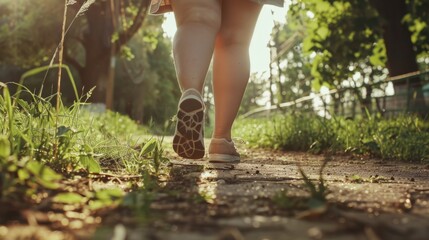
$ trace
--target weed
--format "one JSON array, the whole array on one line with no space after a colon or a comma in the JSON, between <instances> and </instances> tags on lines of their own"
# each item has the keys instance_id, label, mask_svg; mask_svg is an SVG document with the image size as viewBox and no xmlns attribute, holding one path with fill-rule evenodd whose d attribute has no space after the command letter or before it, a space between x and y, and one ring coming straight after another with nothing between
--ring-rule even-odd
<instances>
[{"instance_id":1,"label":"weed","mask_svg":"<svg viewBox=\"0 0 429 240\"><path fill-rule=\"evenodd\" d=\"M143 175L143 186L136 190L127 194L124 198L122 204L123 206L128 207L134 210L139 216L142 221L147 220L150 215L150 206L153 201L155 197L155 193L159 187L154 177L146 172Z\"/></svg>"},{"instance_id":2,"label":"weed","mask_svg":"<svg viewBox=\"0 0 429 240\"><path fill-rule=\"evenodd\" d=\"M307 207L304 200L303 202L302 199L297 197L293 197L289 195L287 190L283 190L278 193L274 195L273 200L275 204L279 207L283 209L291 210L306 209Z\"/></svg>"},{"instance_id":3,"label":"weed","mask_svg":"<svg viewBox=\"0 0 429 240\"><path fill-rule=\"evenodd\" d=\"M317 182L315 183L309 178L300 166L298 168L301 175L303 179L305 188L307 189L310 194L309 203L308 201L309 206L313 208L318 205L320 204L324 204L326 201L326 196L328 192L328 190L325 182L323 176L323 172L328 163L330 158L329 157L325 157L325 159L319 171L319 178Z\"/></svg>"},{"instance_id":4,"label":"weed","mask_svg":"<svg viewBox=\"0 0 429 240\"><path fill-rule=\"evenodd\" d=\"M28 199L31 197L42 188L47 189L54 189L58 188L58 181L62 179L62 176L53 171L52 169L47 166L35 161L29 157L24 157L20 159L13 155L11 155L10 147L11 145L7 138L0 136L0 201L21 201L24 199Z\"/></svg>"},{"instance_id":5,"label":"weed","mask_svg":"<svg viewBox=\"0 0 429 240\"><path fill-rule=\"evenodd\" d=\"M330 158L326 157L320 168L319 173L319 179L315 182L309 178L302 168L298 166L299 173L300 173L303 180L303 184L304 188L308 193L308 197L293 197L288 194L287 190L283 190L274 196L273 201L280 207L284 209L293 210L312 210L308 213L310 214L317 209L316 213L320 213L319 210L321 209L325 209L327 200L326 201L326 196L329 191L326 185L325 181L323 177L323 172Z\"/></svg>"}]
</instances>

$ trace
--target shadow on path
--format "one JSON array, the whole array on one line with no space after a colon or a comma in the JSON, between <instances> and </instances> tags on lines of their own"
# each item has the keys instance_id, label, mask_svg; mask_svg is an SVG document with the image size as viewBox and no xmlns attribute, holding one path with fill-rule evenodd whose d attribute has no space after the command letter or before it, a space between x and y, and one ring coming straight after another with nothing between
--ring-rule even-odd
<instances>
[{"instance_id":1,"label":"shadow on path","mask_svg":"<svg viewBox=\"0 0 429 240\"><path fill-rule=\"evenodd\" d=\"M302 215L303 209L284 209L274 200L279 193L286 191L289 199L304 200L310 195L303 185L302 177L298 171L298 164L310 178L317 182L319 169L324 157L300 153L287 153L256 150L244 150L242 163L236 164L210 164L205 161L197 161L173 159L169 177L150 206L152 218L143 224L137 224L133 226L126 226L127 239L297 239L429 239L429 168L424 165L382 161L375 159L359 159L348 156L333 156L323 174L330 192L327 196L327 204L323 211Z\"/></svg>"}]
</instances>

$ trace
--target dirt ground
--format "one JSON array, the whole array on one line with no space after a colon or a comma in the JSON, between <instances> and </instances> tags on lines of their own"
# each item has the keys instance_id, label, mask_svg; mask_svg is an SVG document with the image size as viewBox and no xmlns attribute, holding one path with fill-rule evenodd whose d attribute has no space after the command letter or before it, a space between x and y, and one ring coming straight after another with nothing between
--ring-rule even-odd
<instances>
[{"instance_id":1,"label":"dirt ground","mask_svg":"<svg viewBox=\"0 0 429 240\"><path fill-rule=\"evenodd\" d=\"M110 228L100 228L95 235L99 239L121 233L129 239L275 239L429 239L429 165L413 164L349 156L329 156L328 163L323 173L328 189L327 203L314 209L302 207L302 203L309 199L309 193L303 185L303 178L298 169L298 165L316 184L320 176L319 171L327 156L301 153L289 153L258 150L242 150L246 147L241 145L242 162L238 164L210 164L205 161L172 160L170 176L151 205L152 219L143 225L132 226L111 222ZM292 207L284 207L279 201L292 203ZM277 200L282 192L288 197ZM105 223L110 222L107 216Z\"/></svg>"},{"instance_id":2,"label":"dirt ground","mask_svg":"<svg viewBox=\"0 0 429 240\"><path fill-rule=\"evenodd\" d=\"M178 159L170 153L171 161L169 174L161 180L160 185L152 196L145 216L121 207L98 213L98 216L86 216L96 219L79 230L61 231L61 227L54 231L50 225L23 226L18 224L7 228L0 226L0 235L5 239L19 239L19 228L32 228L47 239L111 239L116 240L131 239L199 239L203 240L216 239L222 240L233 239L356 239L429 239L429 164L414 164L351 156L335 156L313 155L304 153L278 152L245 149L245 146L239 146L243 161L238 164L210 164L203 160L194 161ZM322 163L328 161L322 175L328 190L325 204L312 204L312 197L304 183L299 167L314 183L318 184Z\"/></svg>"}]
</instances>

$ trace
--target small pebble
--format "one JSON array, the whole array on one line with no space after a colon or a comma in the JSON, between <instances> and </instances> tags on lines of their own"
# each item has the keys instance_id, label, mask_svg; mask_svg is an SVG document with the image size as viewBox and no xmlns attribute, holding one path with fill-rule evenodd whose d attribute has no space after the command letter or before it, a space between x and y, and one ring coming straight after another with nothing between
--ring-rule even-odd
<instances>
[{"instance_id":1,"label":"small pebble","mask_svg":"<svg viewBox=\"0 0 429 240\"><path fill-rule=\"evenodd\" d=\"M217 179L217 184L225 184L226 183L224 179L219 179L218 181Z\"/></svg>"}]
</instances>

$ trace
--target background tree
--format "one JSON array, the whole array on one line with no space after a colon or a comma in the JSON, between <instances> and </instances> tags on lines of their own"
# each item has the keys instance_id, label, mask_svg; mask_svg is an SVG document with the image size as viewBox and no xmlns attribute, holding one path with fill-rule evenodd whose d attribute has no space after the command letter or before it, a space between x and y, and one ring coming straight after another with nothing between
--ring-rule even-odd
<instances>
[{"instance_id":1,"label":"background tree","mask_svg":"<svg viewBox=\"0 0 429 240\"><path fill-rule=\"evenodd\" d=\"M26 68L38 66L48 61L60 39L62 10L64 2L53 0L45 0L43 5L36 1L20 0L14 1L0 0L0 65L15 65Z\"/></svg>"},{"instance_id":2,"label":"background tree","mask_svg":"<svg viewBox=\"0 0 429 240\"><path fill-rule=\"evenodd\" d=\"M113 106L115 110L128 114L140 122L147 122L152 118L155 122L162 123L173 115L177 105L178 91L171 55L171 39L167 38L162 30L163 16L146 17L147 11L147 1L127 0L96 0L86 12L76 19L66 38L66 63L72 66L76 80L80 88L88 91L95 83L94 79L98 79L106 90L106 81L110 75L115 77L114 87L115 89ZM43 5L34 1L28 0L10 1L0 0L0 81L17 81L22 73L26 70L43 65L48 65L60 38L62 15L64 1L45 0ZM70 11L67 17L69 24L85 1L81 0L69 6ZM26 82L26 85L36 91L41 85L44 73ZM48 90L55 89L55 84L51 83L49 74L48 79L45 83L46 94L53 94ZM98 95L94 92L93 99L104 103L105 94L102 90ZM113 55L116 59L116 66L114 70L108 68ZM66 85L63 89L63 100L66 100L68 89ZM108 12L112 7L107 3L114 3L115 13ZM118 25L114 30L112 20ZM101 88L99 83L96 89Z\"/></svg>"},{"instance_id":3,"label":"background tree","mask_svg":"<svg viewBox=\"0 0 429 240\"><path fill-rule=\"evenodd\" d=\"M302 50L304 31L303 27L299 21L295 21L292 15L288 14L285 18L287 23L275 22L271 35L271 39L269 45L271 52L270 71L268 77L263 74L255 74L251 75L242 103L239 114L243 114L261 106L266 101L272 106L278 105L285 102L289 102L308 95L312 92L311 85L311 70L310 57L305 55ZM312 102L308 102L297 107L310 110Z\"/></svg>"},{"instance_id":4,"label":"background tree","mask_svg":"<svg viewBox=\"0 0 429 240\"><path fill-rule=\"evenodd\" d=\"M152 23L162 21L162 18L156 17L152 18L148 18L146 23L129 43L129 50L127 55L122 55L118 65L116 79L121 79L115 83L115 89L120 89L115 94L115 109L125 113L137 120L144 122L153 121L157 123L163 123L175 114L178 100L180 96L180 89L177 84L173 61L171 55L171 39L164 37L164 33L158 25Z\"/></svg>"},{"instance_id":5,"label":"background tree","mask_svg":"<svg viewBox=\"0 0 429 240\"><path fill-rule=\"evenodd\" d=\"M76 20L68 34L65 49L65 63L73 66L79 76L84 93L95 87L90 101L97 102L105 102L106 98L107 82L111 78L115 56L122 51L128 42L142 26L148 11L149 0L99 0L94 2L84 14ZM17 65L26 68L48 63L59 40L61 28L62 12L64 2L52 0L46 0L43 5L35 1L23 0L8 2L3 1L0 5L1 16L0 41L1 52L0 62ZM68 20L71 21L83 4L89 3L85 0L70 1Z\"/></svg>"},{"instance_id":6,"label":"background tree","mask_svg":"<svg viewBox=\"0 0 429 240\"><path fill-rule=\"evenodd\" d=\"M275 23L272 34L271 44L274 49L274 57L271 64L275 66L275 70L277 82L277 104L285 102L293 101L302 97L307 96L311 93L311 75L310 58L303 53L302 48L304 36L303 31L303 26L288 15L286 18L286 23L282 24L278 22Z\"/></svg>"},{"instance_id":7,"label":"background tree","mask_svg":"<svg viewBox=\"0 0 429 240\"><path fill-rule=\"evenodd\" d=\"M75 33L72 38L76 40L84 50L84 61L79 61L70 49L66 51L65 60L78 71L84 91L88 91L95 87L91 100L93 102L105 102L106 98L106 94L112 94L108 91L113 91L108 81L113 78L111 71L114 69L115 57L141 27L147 15L150 0L105 0L103 1L97 1L90 7L83 20L84 23L75 25ZM78 0L79 4L75 6L77 11L84 0Z\"/></svg>"},{"instance_id":8,"label":"background tree","mask_svg":"<svg viewBox=\"0 0 429 240\"><path fill-rule=\"evenodd\" d=\"M343 87L344 80L353 79L357 71L362 77L359 83L368 85L383 78L383 68L387 67L390 77L406 73L417 71L417 57L419 53L415 51L415 46L421 46L425 49L423 42L427 41L423 35L424 31L417 32L417 28L413 28L404 21L406 16L411 19L416 19L417 13L411 14L410 8L414 6L414 1L397 0L391 1L353 0L349 1L337 0L305 0L292 2L291 12L307 26L308 30L303 46L305 52L315 54L312 66L312 74L315 78L313 86L316 90L322 84L339 89ZM410 106L417 106L421 109L425 109L420 80L416 78L415 83L417 94L410 101L415 103ZM395 90L399 93L403 87L403 83L395 82ZM419 41L412 42L412 34L417 34ZM395 66L398 61L405 63L400 66ZM420 4L425 4L427 0L420 0ZM405 15L406 11L410 15Z\"/></svg>"}]
</instances>

